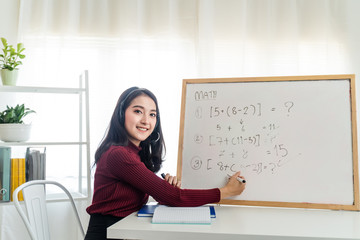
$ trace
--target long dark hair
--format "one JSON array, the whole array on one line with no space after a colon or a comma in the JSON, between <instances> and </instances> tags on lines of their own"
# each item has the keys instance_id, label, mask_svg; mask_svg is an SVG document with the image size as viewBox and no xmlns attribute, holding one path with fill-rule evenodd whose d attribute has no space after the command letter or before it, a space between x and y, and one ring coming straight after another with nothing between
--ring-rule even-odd
<instances>
[{"instance_id":1,"label":"long dark hair","mask_svg":"<svg viewBox=\"0 0 360 240\"><path fill-rule=\"evenodd\" d=\"M110 146L114 145L127 146L128 144L128 136L125 127L125 111L132 101L132 100L141 95L147 95L156 103L156 112L157 120L156 125L151 135L145 140L140 143L141 150L139 153L141 160L149 170L156 172L160 170L163 161L163 157L165 154L165 145L161 127L160 114L157 100L154 94L150 91L144 88L132 87L122 93L119 98L108 127L104 137L95 153L95 165L99 162L100 158L104 152L108 150Z\"/></svg>"}]
</instances>

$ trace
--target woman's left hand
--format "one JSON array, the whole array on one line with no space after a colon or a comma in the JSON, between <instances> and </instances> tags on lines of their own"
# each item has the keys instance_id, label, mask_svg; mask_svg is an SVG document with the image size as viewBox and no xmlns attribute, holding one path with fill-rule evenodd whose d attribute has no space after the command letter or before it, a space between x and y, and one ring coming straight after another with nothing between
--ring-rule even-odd
<instances>
[{"instance_id":1,"label":"woman's left hand","mask_svg":"<svg viewBox=\"0 0 360 240\"><path fill-rule=\"evenodd\" d=\"M179 179L178 180L176 176L172 176L168 173L167 173L164 178L165 180L166 181L172 185L179 188L181 187L181 181Z\"/></svg>"}]
</instances>

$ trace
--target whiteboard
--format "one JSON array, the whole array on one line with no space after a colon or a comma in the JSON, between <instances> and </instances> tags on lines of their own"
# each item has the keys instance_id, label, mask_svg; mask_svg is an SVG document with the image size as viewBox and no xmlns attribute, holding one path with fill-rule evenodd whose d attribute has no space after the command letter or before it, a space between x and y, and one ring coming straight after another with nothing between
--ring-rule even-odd
<instances>
[{"instance_id":1,"label":"whiteboard","mask_svg":"<svg viewBox=\"0 0 360 240\"><path fill-rule=\"evenodd\" d=\"M219 203L269 206L359 210L358 174L354 83L355 75L273 77L253 78L207 79L184 79L183 86L179 139L178 176L182 182L182 187L201 189L221 187L225 185L229 176L238 170L247 179L246 190L239 196L223 200Z\"/></svg>"}]
</instances>

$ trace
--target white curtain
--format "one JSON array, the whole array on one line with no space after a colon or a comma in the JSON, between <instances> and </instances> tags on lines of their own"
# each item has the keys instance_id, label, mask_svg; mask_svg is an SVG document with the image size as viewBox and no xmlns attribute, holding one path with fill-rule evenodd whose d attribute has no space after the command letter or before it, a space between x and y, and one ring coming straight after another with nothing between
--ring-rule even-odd
<instances>
[{"instance_id":1,"label":"white curtain","mask_svg":"<svg viewBox=\"0 0 360 240\"><path fill-rule=\"evenodd\" d=\"M355 0L147 0L20 0L19 40L25 44L27 57L22 68L20 84L25 85L60 86L77 86L77 75L84 69L88 69L90 73L90 103L92 152L94 152L105 131L117 99L122 91L133 85L149 88L158 96L167 149L167 158L163 170L175 174L177 156L181 90L182 78L296 75L315 75L352 73L360 74L360 48L358 43L360 39L359 16L360 2Z\"/></svg>"}]
</instances>

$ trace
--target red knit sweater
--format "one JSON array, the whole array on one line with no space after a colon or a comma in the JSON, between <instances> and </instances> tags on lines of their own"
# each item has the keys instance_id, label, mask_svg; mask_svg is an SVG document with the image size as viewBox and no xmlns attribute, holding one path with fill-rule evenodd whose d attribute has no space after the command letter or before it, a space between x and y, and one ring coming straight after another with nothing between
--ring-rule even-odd
<instances>
[{"instance_id":1,"label":"red knit sweater","mask_svg":"<svg viewBox=\"0 0 360 240\"><path fill-rule=\"evenodd\" d=\"M172 206L200 206L209 203L219 202L220 198L220 190L217 188L205 190L180 189L173 186L152 172L142 163L138 154L141 149L129 142L129 146L112 146L101 156L100 160L97 164L95 175L94 192L92 203L87 209L88 214L99 213L105 215L111 215L119 217L124 217L140 209L147 202L149 194L161 204Z\"/></svg>"}]
</instances>

